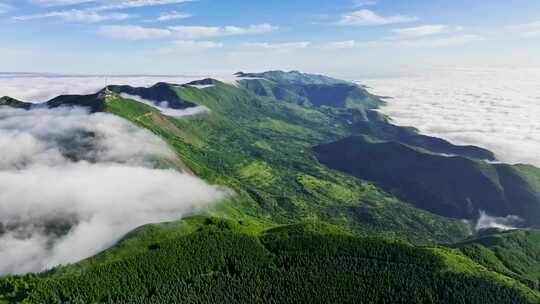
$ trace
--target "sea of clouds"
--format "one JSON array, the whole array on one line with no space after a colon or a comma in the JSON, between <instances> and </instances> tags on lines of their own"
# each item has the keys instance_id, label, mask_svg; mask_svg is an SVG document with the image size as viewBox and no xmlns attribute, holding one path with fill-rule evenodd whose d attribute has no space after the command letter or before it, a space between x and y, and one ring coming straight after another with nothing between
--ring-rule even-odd
<instances>
[{"instance_id":1,"label":"sea of clouds","mask_svg":"<svg viewBox=\"0 0 540 304\"><path fill-rule=\"evenodd\" d=\"M156 159L177 157L163 141L149 132L112 115L103 113L91 114L80 108L36 109L28 111L0 106L0 145L2 149L0 156L0 274L19 273L44 270L60 264L72 263L93 255L109 247L131 230L144 224L174 220L217 202L229 195L229 191L217 186L213 186L194 176L173 170L155 168Z\"/></svg>"},{"instance_id":2,"label":"sea of clouds","mask_svg":"<svg viewBox=\"0 0 540 304\"><path fill-rule=\"evenodd\" d=\"M369 79L360 79L359 83L369 86L371 92L379 95L392 97L381 111L391 117L396 124L406 126L414 126L422 133L443 138L457 144L470 144L486 148L494 152L500 161L511 163L526 163L540 167L540 69L438 69L408 77Z\"/></svg>"}]
</instances>

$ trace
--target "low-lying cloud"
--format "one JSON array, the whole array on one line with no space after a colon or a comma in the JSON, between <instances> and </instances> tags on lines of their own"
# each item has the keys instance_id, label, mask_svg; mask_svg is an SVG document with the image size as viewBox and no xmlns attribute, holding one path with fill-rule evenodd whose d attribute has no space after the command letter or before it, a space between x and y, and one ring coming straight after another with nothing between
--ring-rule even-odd
<instances>
[{"instance_id":1,"label":"low-lying cloud","mask_svg":"<svg viewBox=\"0 0 540 304\"><path fill-rule=\"evenodd\" d=\"M229 194L226 189L208 184L196 177L170 169L154 169L158 159L176 157L166 144L146 130L140 129L117 117L107 114L88 114L85 110L77 108L39 109L28 111L0 107L0 143L2 150L0 161L0 274L19 273L44 270L60 264L72 263L93 255L112 245L129 231L144 224L174 220L223 199Z\"/></svg>"},{"instance_id":2,"label":"low-lying cloud","mask_svg":"<svg viewBox=\"0 0 540 304\"><path fill-rule=\"evenodd\" d=\"M485 211L480 211L480 216L475 227L476 231L479 231L484 229L495 228L503 230L510 230L514 229L524 222L524 220L518 216L514 215L509 215L505 217L496 217L488 215Z\"/></svg>"},{"instance_id":3,"label":"low-lying cloud","mask_svg":"<svg viewBox=\"0 0 540 304\"><path fill-rule=\"evenodd\" d=\"M169 101L154 101L146 99L136 95L132 95L124 93L121 93L120 96L127 99L131 99L148 105L157 108L161 113L169 116L178 117L189 116L199 114L206 113L210 111L207 107L201 106L192 107L184 109L179 109L169 108Z\"/></svg>"},{"instance_id":4,"label":"low-lying cloud","mask_svg":"<svg viewBox=\"0 0 540 304\"><path fill-rule=\"evenodd\" d=\"M417 127L422 133L444 138L456 144L468 144L480 146L492 150L501 161L511 163L526 163L540 167L540 113L540 88L537 83L540 78L540 69L439 69L426 72L416 76L393 78L360 80L360 82L371 87L374 94L393 97L381 111L391 117L396 124Z\"/></svg>"}]
</instances>

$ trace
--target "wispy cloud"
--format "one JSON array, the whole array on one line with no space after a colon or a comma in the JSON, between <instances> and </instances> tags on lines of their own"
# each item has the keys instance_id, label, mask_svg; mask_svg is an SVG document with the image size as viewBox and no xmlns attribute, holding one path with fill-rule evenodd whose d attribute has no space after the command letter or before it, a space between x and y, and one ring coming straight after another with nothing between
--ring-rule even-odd
<instances>
[{"instance_id":1,"label":"wispy cloud","mask_svg":"<svg viewBox=\"0 0 540 304\"><path fill-rule=\"evenodd\" d=\"M284 51L288 51L307 48L307 47L312 43L308 42L303 41L305 42L297 42L277 43L259 42L245 43L244 42L243 47L251 49L268 50Z\"/></svg>"},{"instance_id":2,"label":"wispy cloud","mask_svg":"<svg viewBox=\"0 0 540 304\"><path fill-rule=\"evenodd\" d=\"M138 8L152 6L166 5L175 4L179 4L192 2L194 0L124 0L120 1L101 1L107 3L97 7L93 9L98 10L112 10L119 9Z\"/></svg>"},{"instance_id":3,"label":"wispy cloud","mask_svg":"<svg viewBox=\"0 0 540 304\"><path fill-rule=\"evenodd\" d=\"M103 10L111 10L118 9L137 8L151 6L167 5L174 4L178 4L191 2L194 0L31 0L32 3L41 6L49 7L54 6L64 6L84 4L93 4L98 5L91 9L96 11Z\"/></svg>"},{"instance_id":4,"label":"wispy cloud","mask_svg":"<svg viewBox=\"0 0 540 304\"><path fill-rule=\"evenodd\" d=\"M167 29L153 28L148 28L135 25L112 25L110 26L103 26L99 29L98 33L103 36L114 39L135 41L140 40L146 40L161 39L167 37L171 35L171 31Z\"/></svg>"},{"instance_id":5,"label":"wispy cloud","mask_svg":"<svg viewBox=\"0 0 540 304\"><path fill-rule=\"evenodd\" d=\"M95 0L31 0L30 2L37 5L42 6L62 6L75 5L87 3L94 3L97 1Z\"/></svg>"},{"instance_id":6,"label":"wispy cloud","mask_svg":"<svg viewBox=\"0 0 540 304\"><path fill-rule=\"evenodd\" d=\"M534 21L536 22L531 22L529 23L510 26L507 28L511 31L518 34L520 37L525 38L536 38L540 37L540 21Z\"/></svg>"},{"instance_id":7,"label":"wispy cloud","mask_svg":"<svg viewBox=\"0 0 540 304\"><path fill-rule=\"evenodd\" d=\"M377 1L373 0L356 0L354 1L353 2L353 6L356 7L362 7L376 5L377 3Z\"/></svg>"},{"instance_id":8,"label":"wispy cloud","mask_svg":"<svg viewBox=\"0 0 540 304\"><path fill-rule=\"evenodd\" d=\"M115 39L126 40L143 40L160 39L166 37L173 36L183 41L198 40L204 38L218 37L227 36L246 35L268 33L273 31L277 28L269 24L261 24L257 25L251 25L247 27L228 26L222 27L190 26L176 26L165 28L152 28L135 25L114 25L101 27L98 32L103 36Z\"/></svg>"},{"instance_id":9,"label":"wispy cloud","mask_svg":"<svg viewBox=\"0 0 540 304\"><path fill-rule=\"evenodd\" d=\"M180 38L187 39L196 39L213 37L230 36L245 35L260 34L269 33L277 30L277 27L273 26L270 24L257 24L255 25L251 25L247 27L229 26L219 27L197 26L179 26L169 27L170 31L174 33L174 35Z\"/></svg>"},{"instance_id":10,"label":"wispy cloud","mask_svg":"<svg viewBox=\"0 0 540 304\"><path fill-rule=\"evenodd\" d=\"M468 35L460 35L441 38L431 39L405 40L397 42L398 45L403 47L410 48L440 48L456 46L460 46L474 42L481 41L485 38L477 35L466 34Z\"/></svg>"},{"instance_id":11,"label":"wispy cloud","mask_svg":"<svg viewBox=\"0 0 540 304\"><path fill-rule=\"evenodd\" d=\"M418 37L426 37L424 36L413 36L408 39L399 36L368 41L358 41L354 40L330 42L326 44L325 48L334 50L364 47L377 48L425 48L442 48L466 45L467 44L484 40L483 36L469 34L467 35L462 35L446 36L434 38L424 38L418 39Z\"/></svg>"},{"instance_id":12,"label":"wispy cloud","mask_svg":"<svg viewBox=\"0 0 540 304\"><path fill-rule=\"evenodd\" d=\"M37 19L52 18L59 18L65 21L69 22L73 22L94 23L105 21L116 21L125 20L133 16L133 15L122 13L116 13L102 14L95 12L80 10L74 10L57 11L41 14L18 16L10 18L15 21L24 21Z\"/></svg>"},{"instance_id":13,"label":"wispy cloud","mask_svg":"<svg viewBox=\"0 0 540 304\"><path fill-rule=\"evenodd\" d=\"M346 41L340 41L330 42L327 46L327 48L332 49L344 49L353 48L357 46L357 44L355 40L348 40Z\"/></svg>"},{"instance_id":14,"label":"wispy cloud","mask_svg":"<svg viewBox=\"0 0 540 304\"><path fill-rule=\"evenodd\" d=\"M362 9L342 15L338 23L340 25L355 25L364 26L385 25L401 23L413 22L418 20L418 18L414 16L398 15L394 15L385 17L378 15L372 11L367 9Z\"/></svg>"},{"instance_id":15,"label":"wispy cloud","mask_svg":"<svg viewBox=\"0 0 540 304\"><path fill-rule=\"evenodd\" d=\"M192 15L188 13L175 11L173 11L171 12L163 13L157 18L153 20L149 20L149 21L158 22L164 22L169 21L182 19L186 19L192 17Z\"/></svg>"},{"instance_id":16,"label":"wispy cloud","mask_svg":"<svg viewBox=\"0 0 540 304\"><path fill-rule=\"evenodd\" d=\"M13 7L7 4L0 2L0 14L2 14L7 13L7 12L12 10L13 8Z\"/></svg>"},{"instance_id":17,"label":"wispy cloud","mask_svg":"<svg viewBox=\"0 0 540 304\"><path fill-rule=\"evenodd\" d=\"M426 25L424 26L413 27L405 28L393 29L392 32L398 36L407 37L420 37L444 34L461 31L463 30L463 27L457 26L453 27L446 25Z\"/></svg>"},{"instance_id":18,"label":"wispy cloud","mask_svg":"<svg viewBox=\"0 0 540 304\"><path fill-rule=\"evenodd\" d=\"M171 42L169 46L158 50L158 54L168 54L177 53L198 51L223 48L223 43L219 42L210 41L188 40L177 40L172 42Z\"/></svg>"}]
</instances>

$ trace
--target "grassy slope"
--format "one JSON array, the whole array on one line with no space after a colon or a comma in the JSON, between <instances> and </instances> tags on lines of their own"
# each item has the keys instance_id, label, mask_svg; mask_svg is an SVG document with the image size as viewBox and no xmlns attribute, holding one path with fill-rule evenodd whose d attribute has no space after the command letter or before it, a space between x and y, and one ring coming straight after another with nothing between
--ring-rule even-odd
<instances>
[{"instance_id":1,"label":"grassy slope","mask_svg":"<svg viewBox=\"0 0 540 304\"><path fill-rule=\"evenodd\" d=\"M82 268L78 265L55 269L43 275L41 279L31 276L0 281L5 301L25 300L32 303L56 303L60 302L85 303L109 302L124 303L198 303L202 302L285 303L455 303L463 301L467 303L535 303L540 299L523 285L491 271L467 258L456 250L413 246L401 241L356 237L338 227L317 222L298 224L267 229L252 223L204 217L197 217L174 223L146 226L127 236L118 246L103 254L84 262L86 266Z\"/></svg>"},{"instance_id":2,"label":"grassy slope","mask_svg":"<svg viewBox=\"0 0 540 304\"><path fill-rule=\"evenodd\" d=\"M200 89L187 86L175 88L181 99L210 108L211 113L178 119L156 115L148 115L153 109L125 99L115 98L107 103L108 111L125 118L160 135L178 152L181 158L196 174L212 183L223 184L235 190L238 195L236 199L219 207L218 214L238 218L247 217L261 219L269 223L290 223L304 219L321 219L365 235L389 235L424 243L437 242L451 242L464 238L469 232L468 227L459 221L449 220L414 208L381 191L372 185L320 165L309 148L315 144L334 140L347 134L346 126L339 124L339 116L330 110L300 106L293 103L278 102L274 99L257 96L244 89L218 82L215 87Z\"/></svg>"}]
</instances>

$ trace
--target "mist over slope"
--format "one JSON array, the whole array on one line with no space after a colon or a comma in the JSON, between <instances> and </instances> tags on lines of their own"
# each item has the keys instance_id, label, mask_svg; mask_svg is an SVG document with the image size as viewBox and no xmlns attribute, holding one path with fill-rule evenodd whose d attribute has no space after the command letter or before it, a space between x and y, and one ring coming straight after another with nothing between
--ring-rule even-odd
<instances>
[{"instance_id":1,"label":"mist over slope","mask_svg":"<svg viewBox=\"0 0 540 304\"><path fill-rule=\"evenodd\" d=\"M537 81L540 77L540 69L439 69L408 77L359 80L363 84L368 85L375 94L393 97L387 100L387 105L381 108L382 112L390 116L396 124L403 126L413 126L419 129L422 133L443 138L457 144L474 144L493 151L501 161L512 163L527 163L540 167L540 119L540 89Z\"/></svg>"},{"instance_id":2,"label":"mist over slope","mask_svg":"<svg viewBox=\"0 0 540 304\"><path fill-rule=\"evenodd\" d=\"M93 255L111 245L131 230L144 224L174 220L199 208L218 201L226 195L226 191L218 187L211 186L196 177L170 169L155 169L162 159L176 159L175 155L164 142L150 133L112 115L103 113L91 114L81 108L35 109L30 111L0 107L0 144L3 153L0 162L0 274L40 271L56 265L74 262Z\"/></svg>"}]
</instances>

